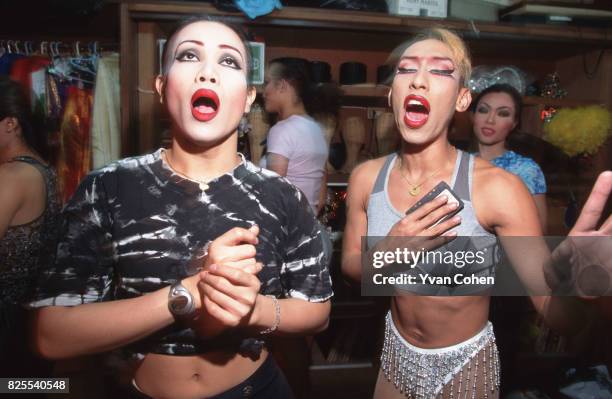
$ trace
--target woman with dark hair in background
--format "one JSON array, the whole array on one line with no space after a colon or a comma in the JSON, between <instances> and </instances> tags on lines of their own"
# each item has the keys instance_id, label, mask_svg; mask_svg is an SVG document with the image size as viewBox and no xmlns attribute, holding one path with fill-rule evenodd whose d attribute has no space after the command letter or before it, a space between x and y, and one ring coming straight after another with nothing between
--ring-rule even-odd
<instances>
[{"instance_id":1,"label":"woman with dark hair in background","mask_svg":"<svg viewBox=\"0 0 612 399\"><path fill-rule=\"evenodd\" d=\"M334 109L326 109L326 104L334 101L324 98L316 98L315 104L316 87L311 80L308 61L303 59L286 57L272 60L266 72L264 92L265 110L278 115L278 122L270 129L267 139L267 153L261 162L262 166L284 176L305 194L316 215L324 205L326 192L326 163L329 151L328 145L322 128L311 116L323 111L334 113Z\"/></svg>"},{"instance_id":2,"label":"woman with dark hair in background","mask_svg":"<svg viewBox=\"0 0 612 399\"><path fill-rule=\"evenodd\" d=\"M89 174L64 209L66 235L59 244L57 261L33 307L38 307L34 339L38 350L48 358L64 358L111 351L124 368L124 382L131 382L132 392L115 393L115 397L196 398L288 398L293 395L262 339L272 334L311 334L326 327L330 310L331 282L327 268L328 244L302 193L285 180L254 165L237 152L237 128L244 113L248 113L256 93L248 79L251 62L247 44L238 30L221 22L200 18L184 22L168 39L163 57L162 74L156 78L156 89L171 118L171 148L117 162Z\"/></svg>"},{"instance_id":3,"label":"woman with dark hair in background","mask_svg":"<svg viewBox=\"0 0 612 399\"><path fill-rule=\"evenodd\" d=\"M44 132L36 126L29 102L20 85L6 77L0 77L0 205L0 290L0 359L0 377L45 375L49 370L43 362L29 353L26 337L26 311L20 305L30 300L38 275L54 253L57 237L60 206L56 188L56 175L43 158L46 153Z\"/></svg>"},{"instance_id":4,"label":"woman with dark hair in background","mask_svg":"<svg viewBox=\"0 0 612 399\"><path fill-rule=\"evenodd\" d=\"M495 84L482 91L471 104L473 131L478 143L478 151L480 156L497 166L520 177L533 197L537 208L542 230L546 230L547 217L546 196L546 183L544 175L537 163L532 159L507 149L507 138L520 124L520 119L522 108L522 99L520 93L513 87L507 84Z\"/></svg>"}]
</instances>

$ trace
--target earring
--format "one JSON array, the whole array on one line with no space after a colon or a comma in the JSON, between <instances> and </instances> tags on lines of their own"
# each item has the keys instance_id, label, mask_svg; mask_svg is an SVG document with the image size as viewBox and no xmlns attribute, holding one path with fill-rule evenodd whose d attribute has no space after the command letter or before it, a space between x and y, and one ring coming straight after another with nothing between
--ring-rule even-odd
<instances>
[{"instance_id":1,"label":"earring","mask_svg":"<svg viewBox=\"0 0 612 399\"><path fill-rule=\"evenodd\" d=\"M238 133L238 136L241 137L247 134L251 131L251 126L247 117L247 116L246 112L241 118L237 129Z\"/></svg>"}]
</instances>

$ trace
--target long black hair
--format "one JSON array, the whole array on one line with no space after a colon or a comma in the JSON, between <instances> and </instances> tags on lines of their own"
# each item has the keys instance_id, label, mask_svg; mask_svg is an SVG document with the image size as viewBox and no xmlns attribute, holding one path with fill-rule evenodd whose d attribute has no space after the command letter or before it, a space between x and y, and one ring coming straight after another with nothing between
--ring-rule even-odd
<instances>
[{"instance_id":1,"label":"long black hair","mask_svg":"<svg viewBox=\"0 0 612 399\"><path fill-rule=\"evenodd\" d=\"M42 127L42 121L32 113L32 107L29 100L20 84L12 80L6 76L0 76L0 120L10 117L17 119L22 131L22 136L24 141L27 146L39 154L43 159L48 160L49 152L47 140L45 132Z\"/></svg>"},{"instance_id":2,"label":"long black hair","mask_svg":"<svg viewBox=\"0 0 612 399\"><path fill-rule=\"evenodd\" d=\"M333 84L319 83L314 83L311 77L310 66L310 62L302 58L286 57L280 57L269 62L270 66L276 64L275 75L273 79L282 79L287 81L294 89L298 97L303 103L307 113L312 116L324 114L336 114L340 105L340 90L337 85Z\"/></svg>"}]
</instances>

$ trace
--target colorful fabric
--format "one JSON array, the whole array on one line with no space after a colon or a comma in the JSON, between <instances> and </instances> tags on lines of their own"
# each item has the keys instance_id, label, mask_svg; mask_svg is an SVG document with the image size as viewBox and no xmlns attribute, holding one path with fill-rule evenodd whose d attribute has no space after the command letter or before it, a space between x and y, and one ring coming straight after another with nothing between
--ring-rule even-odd
<instances>
[{"instance_id":1,"label":"colorful fabric","mask_svg":"<svg viewBox=\"0 0 612 399\"><path fill-rule=\"evenodd\" d=\"M545 194L547 189L545 177L541 169L533 159L520 155L512 151L506 151L504 154L490 161L494 164L494 165L503 169L520 177L529 190L532 195L541 194Z\"/></svg>"},{"instance_id":2,"label":"colorful fabric","mask_svg":"<svg viewBox=\"0 0 612 399\"><path fill-rule=\"evenodd\" d=\"M74 192L81 181L91 169L91 137L90 133L91 117L91 112L93 105L93 98L91 90L78 88L71 85L68 89L68 98L65 106L59 135L60 153L57 163L57 168L62 198L66 202Z\"/></svg>"}]
</instances>

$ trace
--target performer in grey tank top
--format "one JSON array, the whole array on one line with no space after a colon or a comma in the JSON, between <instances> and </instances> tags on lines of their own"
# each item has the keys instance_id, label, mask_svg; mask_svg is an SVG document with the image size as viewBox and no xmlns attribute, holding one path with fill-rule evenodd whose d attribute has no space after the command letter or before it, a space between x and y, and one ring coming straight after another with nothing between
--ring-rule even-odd
<instances>
[{"instance_id":1,"label":"performer in grey tank top","mask_svg":"<svg viewBox=\"0 0 612 399\"><path fill-rule=\"evenodd\" d=\"M466 85L471 71L471 63L465 43L456 34L444 29L430 29L422 32L394 53L399 55L389 96L389 100L402 141L399 153L365 162L357 167L350 176L347 201L347 223L344 230L342 267L344 274L358 282L362 277L362 237L367 236L367 254L391 248L392 238L418 238L429 248L436 244L437 250L451 247L458 236L467 237L468 244L478 248L490 248L492 254L497 254L500 242L528 292L546 296L552 291L543 275L549 271L544 266L551 256L541 237L542 233L535 204L529 192L519 178L482 160L454 148L448 141L449 126L454 113L466 111L472 97ZM455 287L437 283L425 285L397 285L386 320L384 347L381 356L381 368L374 394L375 398L488 398L499 397L500 378L498 353L491 323L487 321L490 298L488 286L477 296L467 296ZM533 295L531 299L536 309L552 327L572 316L564 298ZM446 182L463 202L464 207L459 213L439 223L440 219L453 213L456 208L445 196L440 196L407 215L407 211L441 181ZM484 257L479 270L473 270L481 276L494 276L498 256ZM534 237L528 251L511 244L509 236ZM579 230L587 234L595 231L595 223L584 223ZM591 211L603 209L604 201L590 201ZM424 272L433 272L428 263L419 263L414 267ZM607 184L611 176L605 175L598 183ZM382 265L395 274L394 264ZM611 224L608 220L606 230L608 235Z\"/></svg>"}]
</instances>

